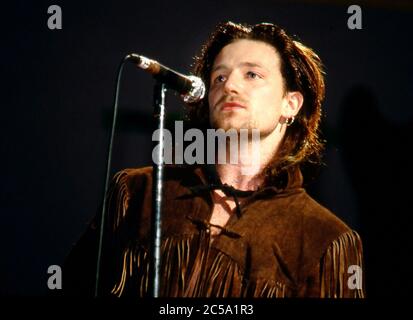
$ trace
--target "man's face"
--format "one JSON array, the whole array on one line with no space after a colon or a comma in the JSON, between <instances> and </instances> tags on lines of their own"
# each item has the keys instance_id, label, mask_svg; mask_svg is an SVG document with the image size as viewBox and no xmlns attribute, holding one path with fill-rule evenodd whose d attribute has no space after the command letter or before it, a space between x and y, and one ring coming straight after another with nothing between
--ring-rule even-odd
<instances>
[{"instance_id":1,"label":"man's face","mask_svg":"<svg viewBox=\"0 0 413 320\"><path fill-rule=\"evenodd\" d=\"M275 130L281 115L281 106L285 102L283 80L280 70L280 58L275 48L265 42L242 39L234 42L224 47L217 56L212 67L208 99L209 103L210 121L213 128L221 128L226 131L233 128L238 130L242 128L251 129L256 128L260 130L261 137L265 137Z\"/></svg>"}]
</instances>

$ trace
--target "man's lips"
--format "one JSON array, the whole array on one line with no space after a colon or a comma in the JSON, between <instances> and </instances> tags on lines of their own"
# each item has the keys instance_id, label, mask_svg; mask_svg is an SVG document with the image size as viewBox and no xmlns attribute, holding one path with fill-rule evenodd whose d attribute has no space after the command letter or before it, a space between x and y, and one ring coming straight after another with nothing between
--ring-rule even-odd
<instances>
[{"instance_id":1,"label":"man's lips","mask_svg":"<svg viewBox=\"0 0 413 320\"><path fill-rule=\"evenodd\" d=\"M232 110L241 108L243 109L247 108L245 106L239 103L235 102L226 102L222 104L221 109L222 110Z\"/></svg>"}]
</instances>

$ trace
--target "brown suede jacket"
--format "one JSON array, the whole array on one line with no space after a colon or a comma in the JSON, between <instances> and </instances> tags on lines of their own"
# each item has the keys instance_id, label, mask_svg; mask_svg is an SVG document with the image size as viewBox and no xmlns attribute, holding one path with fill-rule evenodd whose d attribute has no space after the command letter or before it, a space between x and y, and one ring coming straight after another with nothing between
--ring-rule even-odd
<instances>
[{"instance_id":1,"label":"brown suede jacket","mask_svg":"<svg viewBox=\"0 0 413 320\"><path fill-rule=\"evenodd\" d=\"M162 213L162 233L161 296L172 297L364 297L364 286L359 284L354 285L353 269L362 270L362 244L359 236L337 217L310 197L302 187L302 176L300 170L289 170L286 188L265 187L245 197L239 208L239 214L233 214L220 234L211 242L209 224L213 206L210 188L202 188L208 185L208 179L202 167L166 167ZM116 296L148 296L148 251L150 240L150 231L152 192L152 167L135 169L126 169L117 174L108 193L101 275L101 293ZM98 239L99 224L96 218L90 225L88 230L72 251L65 266L66 292L70 294L91 294L93 290L96 255ZM358 272L357 281L362 282L362 272Z\"/></svg>"}]
</instances>

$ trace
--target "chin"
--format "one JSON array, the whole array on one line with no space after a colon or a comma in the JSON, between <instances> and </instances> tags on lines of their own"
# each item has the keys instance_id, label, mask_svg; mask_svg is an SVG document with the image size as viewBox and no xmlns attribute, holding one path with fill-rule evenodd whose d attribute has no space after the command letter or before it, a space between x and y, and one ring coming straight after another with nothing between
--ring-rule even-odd
<instances>
[{"instance_id":1,"label":"chin","mask_svg":"<svg viewBox=\"0 0 413 320\"><path fill-rule=\"evenodd\" d=\"M212 128L217 129L222 129L225 131L227 131L231 129L235 129L238 132L241 128L242 127L238 124L231 122L223 121L221 122L216 122L212 124Z\"/></svg>"},{"instance_id":2,"label":"chin","mask_svg":"<svg viewBox=\"0 0 413 320\"><path fill-rule=\"evenodd\" d=\"M222 129L225 131L227 131L231 129L235 129L238 133L240 129L251 129L255 128L251 126L249 121L242 121L239 119L229 118L221 119L215 119L211 122L212 128L217 129Z\"/></svg>"}]
</instances>

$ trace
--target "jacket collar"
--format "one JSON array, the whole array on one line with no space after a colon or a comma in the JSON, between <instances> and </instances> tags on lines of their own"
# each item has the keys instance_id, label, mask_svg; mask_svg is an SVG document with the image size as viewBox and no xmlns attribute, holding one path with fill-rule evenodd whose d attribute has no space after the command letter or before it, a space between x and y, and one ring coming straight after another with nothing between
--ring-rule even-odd
<instances>
[{"instance_id":1,"label":"jacket collar","mask_svg":"<svg viewBox=\"0 0 413 320\"><path fill-rule=\"evenodd\" d=\"M303 184L303 177L300 169L298 166L294 166L287 169L285 173L280 176L280 179L284 179L283 183L280 183L281 186L276 186L275 184L262 186L254 191L243 191L233 188L236 193L241 197L245 192L245 196L250 195L255 195L290 193L302 188ZM197 177L200 185L208 186L209 185L223 185L217 173L214 165L198 165L192 170ZM196 187L196 184L191 184L190 188L191 187ZM192 182L196 182L193 179Z\"/></svg>"}]
</instances>

